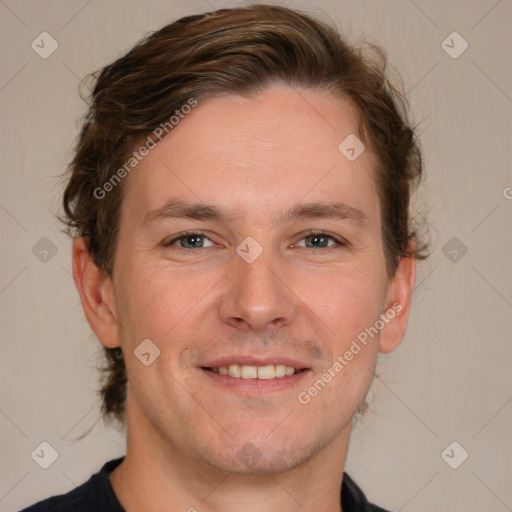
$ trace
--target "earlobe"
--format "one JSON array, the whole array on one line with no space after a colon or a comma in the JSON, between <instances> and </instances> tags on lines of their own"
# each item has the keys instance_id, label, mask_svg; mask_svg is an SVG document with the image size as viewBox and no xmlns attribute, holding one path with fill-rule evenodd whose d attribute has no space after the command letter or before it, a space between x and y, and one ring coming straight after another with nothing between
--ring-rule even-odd
<instances>
[{"instance_id":1,"label":"earlobe","mask_svg":"<svg viewBox=\"0 0 512 512\"><path fill-rule=\"evenodd\" d=\"M102 344L110 348L119 347L117 324L115 313L114 296L111 278L103 271L98 268L90 252L86 239L80 238L73 243L73 276L81 301L84 312L90 326Z\"/></svg>"},{"instance_id":2,"label":"earlobe","mask_svg":"<svg viewBox=\"0 0 512 512\"><path fill-rule=\"evenodd\" d=\"M415 260L410 251L411 256L401 258L394 276L391 278L387 298L385 315L387 320L380 334L379 351L382 353L388 353L397 348L404 336L407 326L412 298L412 293L415 281Z\"/></svg>"}]
</instances>

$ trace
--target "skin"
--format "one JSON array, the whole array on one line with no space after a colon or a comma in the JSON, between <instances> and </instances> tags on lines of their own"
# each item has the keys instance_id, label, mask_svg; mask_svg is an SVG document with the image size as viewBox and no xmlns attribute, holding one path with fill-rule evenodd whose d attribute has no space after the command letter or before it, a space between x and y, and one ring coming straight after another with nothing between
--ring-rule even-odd
<instances>
[{"instance_id":1,"label":"skin","mask_svg":"<svg viewBox=\"0 0 512 512\"><path fill-rule=\"evenodd\" d=\"M323 92L293 89L277 83L252 98L230 95L202 100L171 133L158 144L126 178L113 276L109 277L96 268L83 240L74 243L73 270L87 319L103 345L123 348L128 374L126 459L110 476L117 497L128 512L189 510L212 511L340 511L340 490L353 417L366 394L372 380L378 352L391 352L400 342L406 330L415 271L414 258L402 258L394 277L387 276L381 237L381 221L373 174L373 157L369 148L351 163L337 148L349 134L358 134L358 115L348 100ZM219 357L235 354L290 357L310 368L296 385L280 391L244 394L217 384L200 366ZM298 392L307 391L350 346L353 339L397 302L402 310L305 406L297 400ZM145 222L152 212L172 198L215 205L235 214L229 221L166 218ZM298 202L343 202L365 213L366 223L333 218L283 220L283 212ZM143 339L150 339L160 350L160 356L147 367L132 353ZM264 251L250 264L235 250L250 235ZM307 234L308 230L318 230L348 240L346 247ZM186 230L200 230L207 238L177 240L172 246L165 243ZM239 455L249 444L256 455L251 462Z\"/></svg>"}]
</instances>

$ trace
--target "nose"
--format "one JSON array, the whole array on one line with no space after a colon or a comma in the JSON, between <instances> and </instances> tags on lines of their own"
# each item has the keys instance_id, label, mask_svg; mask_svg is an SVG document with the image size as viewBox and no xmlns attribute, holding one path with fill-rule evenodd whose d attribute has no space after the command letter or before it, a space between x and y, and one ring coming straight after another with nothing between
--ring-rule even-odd
<instances>
[{"instance_id":1,"label":"nose","mask_svg":"<svg viewBox=\"0 0 512 512\"><path fill-rule=\"evenodd\" d=\"M238 329L250 331L251 330L262 332L285 326L292 322L296 313L298 299L293 293L290 278L285 275L282 266L278 264L277 259L268 251L264 251L254 262L248 263L237 254L234 259L235 268L227 274L226 278L228 283L224 291L219 309L219 313L222 321Z\"/></svg>"}]
</instances>

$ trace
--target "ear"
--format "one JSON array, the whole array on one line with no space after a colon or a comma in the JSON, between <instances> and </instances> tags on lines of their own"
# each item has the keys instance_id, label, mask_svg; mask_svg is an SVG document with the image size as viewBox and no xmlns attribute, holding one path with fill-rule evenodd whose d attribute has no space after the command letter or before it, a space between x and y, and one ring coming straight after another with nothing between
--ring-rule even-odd
<instances>
[{"instance_id":1,"label":"ear","mask_svg":"<svg viewBox=\"0 0 512 512\"><path fill-rule=\"evenodd\" d=\"M119 346L118 332L114 304L114 296L111 278L104 272L97 267L89 250L86 239L80 238L74 242L72 258L73 262L73 276L81 301L84 312L90 326L102 344L111 349Z\"/></svg>"},{"instance_id":2,"label":"ear","mask_svg":"<svg viewBox=\"0 0 512 512\"><path fill-rule=\"evenodd\" d=\"M386 311L384 314L388 319L380 333L379 351L382 353L388 353L395 349L400 343L405 333L409 316L415 279L414 243L410 242L407 253L412 256L401 258L394 276L390 280L387 296L386 304Z\"/></svg>"}]
</instances>

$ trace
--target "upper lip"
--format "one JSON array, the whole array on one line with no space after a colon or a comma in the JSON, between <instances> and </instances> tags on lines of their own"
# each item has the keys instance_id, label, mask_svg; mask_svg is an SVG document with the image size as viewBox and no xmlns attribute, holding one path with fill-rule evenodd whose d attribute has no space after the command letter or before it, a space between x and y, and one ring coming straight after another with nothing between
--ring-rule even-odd
<instances>
[{"instance_id":1,"label":"upper lip","mask_svg":"<svg viewBox=\"0 0 512 512\"><path fill-rule=\"evenodd\" d=\"M226 356L218 358L201 365L201 367L212 368L223 366L228 366L232 364L251 366L283 365L295 368L297 370L308 369L311 367L301 361L277 355L275 356L270 356L260 357L245 355L234 355L232 356Z\"/></svg>"}]
</instances>

